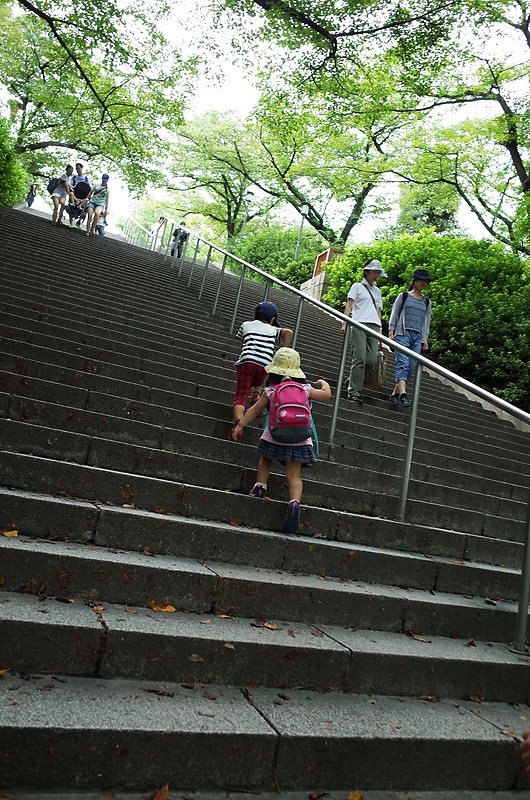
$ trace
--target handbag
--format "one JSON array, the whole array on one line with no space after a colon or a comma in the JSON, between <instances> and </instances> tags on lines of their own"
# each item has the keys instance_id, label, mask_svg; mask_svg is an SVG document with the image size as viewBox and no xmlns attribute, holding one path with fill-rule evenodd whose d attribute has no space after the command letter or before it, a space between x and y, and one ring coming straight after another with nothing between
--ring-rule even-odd
<instances>
[{"instance_id":1,"label":"handbag","mask_svg":"<svg viewBox=\"0 0 530 800\"><path fill-rule=\"evenodd\" d=\"M367 388L378 388L384 386L386 382L386 375L388 356L388 350L383 347L382 343L379 343L376 362L372 365L366 366L365 371L364 386Z\"/></svg>"}]
</instances>

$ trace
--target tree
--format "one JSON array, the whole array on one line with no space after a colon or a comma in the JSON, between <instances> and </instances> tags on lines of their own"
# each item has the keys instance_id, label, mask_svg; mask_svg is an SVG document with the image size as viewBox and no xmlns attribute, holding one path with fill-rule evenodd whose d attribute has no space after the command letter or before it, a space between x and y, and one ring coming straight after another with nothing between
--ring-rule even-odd
<instances>
[{"instance_id":1,"label":"tree","mask_svg":"<svg viewBox=\"0 0 530 800\"><path fill-rule=\"evenodd\" d=\"M109 169L112 165L124 175L132 188L142 188L148 179L158 178L160 171L152 166L162 163L167 144L167 131L175 129L182 120L182 104L173 88L187 71L177 56L171 56L154 23L156 15L138 10L134 3L124 12L111 3L88 30L81 21L76 4L65 0L55 8L53 18L37 4L26 14L14 16L3 9L0 19L0 81L9 92L12 125L16 139L15 148L33 174L48 175L71 158L68 150L82 158L94 160L95 166ZM130 39L131 24L138 25L134 39Z\"/></svg>"},{"instance_id":2,"label":"tree","mask_svg":"<svg viewBox=\"0 0 530 800\"><path fill-rule=\"evenodd\" d=\"M18 201L22 200L26 194L28 189L28 177L18 160L13 147L13 142L9 135L8 126L6 122L0 118L0 204L7 205L12 205Z\"/></svg>"}]
</instances>

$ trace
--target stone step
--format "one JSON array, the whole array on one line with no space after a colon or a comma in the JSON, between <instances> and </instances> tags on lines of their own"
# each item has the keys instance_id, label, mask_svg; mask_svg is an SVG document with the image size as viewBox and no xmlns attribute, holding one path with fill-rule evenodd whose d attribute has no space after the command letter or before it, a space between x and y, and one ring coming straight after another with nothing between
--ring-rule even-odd
<instances>
[{"instance_id":1,"label":"stone step","mask_svg":"<svg viewBox=\"0 0 530 800\"><path fill-rule=\"evenodd\" d=\"M471 791L460 789L456 791L436 791L420 792L414 791L413 795L409 792L379 791L375 790L363 791L361 795L362 800L529 800L530 793L523 789L496 792L484 791ZM168 800L177 800L183 796L191 800L307 800L307 792L238 792L191 792L180 789L169 789ZM88 793L75 791L70 793L24 792L8 792L12 800L145 800L145 791L141 793L105 792ZM330 800L344 800L344 792L329 790L321 793ZM165 790L166 783L161 787L150 787L150 797L155 797L156 791Z\"/></svg>"},{"instance_id":2,"label":"stone step","mask_svg":"<svg viewBox=\"0 0 530 800\"><path fill-rule=\"evenodd\" d=\"M511 653L505 645L389 632L353 631L335 626L314 626L282 620L244 619L223 615L170 612L111 604L66 603L55 598L2 592L0 596L0 634L6 645L2 655L14 674L37 672L43 674L152 680L194 684L245 685L363 694L377 694L461 699L478 698L477 702L529 702L528 657Z\"/></svg>"},{"instance_id":3,"label":"stone step","mask_svg":"<svg viewBox=\"0 0 530 800\"><path fill-rule=\"evenodd\" d=\"M18 536L0 538L0 550L5 571L3 591L55 596L94 602L148 606L151 602L168 603L179 610L198 613L225 614L248 618L285 619L313 625L334 625L356 629L401 632L411 631L429 635L484 641L510 642L514 636L516 603L452 593L441 588L437 591L384 585L352 579L293 573L284 568L279 570L209 561L206 566L194 559L140 553L92 544L66 543Z\"/></svg>"},{"instance_id":4,"label":"stone step","mask_svg":"<svg viewBox=\"0 0 530 800\"><path fill-rule=\"evenodd\" d=\"M505 704L483 703L478 715L474 701L432 703L424 700L360 695L318 694L294 689L283 699L276 689L231 688L208 685L185 688L175 683L69 677L56 680L37 675L24 679L7 674L0 687L3 726L0 732L0 762L5 785L27 790L112 790L131 791L166 784L204 790L318 790L324 787L349 791L353 786L368 790L430 790L443 786L448 790L506 790L523 781L513 740L507 731L520 731L520 712Z\"/></svg>"},{"instance_id":5,"label":"stone step","mask_svg":"<svg viewBox=\"0 0 530 800\"><path fill-rule=\"evenodd\" d=\"M115 442L109 442L111 458L104 455L104 444L99 442L99 454L94 450L92 460L101 466L87 466L34 456L21 455L8 450L0 451L0 468L3 472L3 484L25 490L56 494L64 492L68 495L119 504L122 497L128 497L139 507L149 509L163 507L172 512L181 513L182 493L192 492L199 496L213 486L229 498L226 502L235 507L229 518L236 516L243 517L247 506L250 512L246 524L253 525L260 522L265 529L277 529L283 520L283 514L278 512L276 501L255 504L247 495L255 479L255 469L224 465L221 475L215 462L190 456L184 457L162 451L155 451L159 465L149 465L147 449ZM336 513L353 511L365 515L396 519L399 501L398 496L329 484L322 484L316 479L305 479L303 518L301 531L327 534L336 526ZM407 505L408 520L423 525L436 521L436 527L470 532L512 541L524 541L524 520L488 514L478 509L469 509L409 498ZM281 496L284 478L271 474L270 494ZM121 454L125 473L116 468L116 459ZM225 521L225 501L219 511L223 516L214 518ZM191 516L202 516L199 507ZM164 459L168 460L166 466L159 466ZM164 476L149 475L150 471Z\"/></svg>"},{"instance_id":6,"label":"stone step","mask_svg":"<svg viewBox=\"0 0 530 800\"><path fill-rule=\"evenodd\" d=\"M60 460L72 460L82 464L189 483L195 485L238 491L247 483L247 472L253 473L256 463L255 448L197 434L192 436L184 448L175 447L178 438L172 437L173 445L169 450L157 444L153 447L80 434L68 433L56 429L0 419L0 445L3 450L30 454ZM389 499L400 495L401 477L384 472L386 462L377 471L377 464L360 467L353 467L320 460L304 478L305 485L304 496L306 503L327 506L326 501L314 501L316 491L320 497L321 486L326 486L333 494L333 507L344 510L356 510L356 492L373 493L376 485L384 487L384 496ZM514 499L512 488L507 486L501 497L479 493L470 487L449 486L411 479L409 494L413 501L470 510L514 520L525 521L527 508L525 487L519 487L519 499ZM270 496L281 495L284 483L283 471L277 464L270 480ZM476 487L484 492L488 486L481 485ZM362 495L359 502L366 503L366 498ZM66 446L68 455L62 453Z\"/></svg>"}]
</instances>

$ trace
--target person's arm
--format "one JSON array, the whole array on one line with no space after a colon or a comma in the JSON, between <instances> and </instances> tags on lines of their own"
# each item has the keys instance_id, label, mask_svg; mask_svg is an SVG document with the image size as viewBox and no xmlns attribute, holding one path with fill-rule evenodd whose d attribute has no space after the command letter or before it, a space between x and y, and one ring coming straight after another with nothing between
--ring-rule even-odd
<instances>
[{"instance_id":1,"label":"person's arm","mask_svg":"<svg viewBox=\"0 0 530 800\"><path fill-rule=\"evenodd\" d=\"M424 339L422 343L422 350L427 351L429 348L428 338L430 327L431 311L432 303L427 299L427 304L426 311L423 328L423 333Z\"/></svg>"},{"instance_id":2,"label":"person's arm","mask_svg":"<svg viewBox=\"0 0 530 800\"><path fill-rule=\"evenodd\" d=\"M394 302L389 322L388 338L394 339L395 329L398 319L398 313L397 309L398 303L402 298L400 293Z\"/></svg>"},{"instance_id":3,"label":"person's arm","mask_svg":"<svg viewBox=\"0 0 530 800\"><path fill-rule=\"evenodd\" d=\"M291 343L293 339L293 331L290 329L281 329L281 333L279 339L280 344L285 347L290 347Z\"/></svg>"},{"instance_id":4,"label":"person's arm","mask_svg":"<svg viewBox=\"0 0 530 800\"><path fill-rule=\"evenodd\" d=\"M104 206L105 213L108 213L108 208L109 198L110 194L108 189L107 188L105 203L105 208Z\"/></svg>"},{"instance_id":5,"label":"person's arm","mask_svg":"<svg viewBox=\"0 0 530 800\"><path fill-rule=\"evenodd\" d=\"M328 400L331 396L331 389L327 381L320 379L315 381L311 389L309 396L311 400L323 401Z\"/></svg>"},{"instance_id":6,"label":"person's arm","mask_svg":"<svg viewBox=\"0 0 530 800\"><path fill-rule=\"evenodd\" d=\"M241 420L235 425L230 434L230 438L234 441L239 441L246 426L255 419L264 411L268 404L269 401L265 391L256 403L248 409Z\"/></svg>"},{"instance_id":7,"label":"person's arm","mask_svg":"<svg viewBox=\"0 0 530 800\"><path fill-rule=\"evenodd\" d=\"M343 313L347 316L350 316L353 306L353 298L348 297L347 302ZM341 332L345 332L347 322L343 322L341 326Z\"/></svg>"}]
</instances>

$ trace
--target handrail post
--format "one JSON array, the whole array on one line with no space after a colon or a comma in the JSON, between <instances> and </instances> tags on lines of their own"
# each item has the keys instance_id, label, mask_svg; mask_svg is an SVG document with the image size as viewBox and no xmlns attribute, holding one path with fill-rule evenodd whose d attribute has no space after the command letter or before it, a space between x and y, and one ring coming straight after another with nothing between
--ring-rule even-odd
<instances>
[{"instance_id":1,"label":"handrail post","mask_svg":"<svg viewBox=\"0 0 530 800\"><path fill-rule=\"evenodd\" d=\"M196 244L196 245L192 262L190 269L189 279L187 284L188 288L190 287L196 262L198 252L200 244L200 240L198 238Z\"/></svg>"},{"instance_id":2,"label":"handrail post","mask_svg":"<svg viewBox=\"0 0 530 800\"><path fill-rule=\"evenodd\" d=\"M340 399L348 351L348 347L351 334L351 325L347 325L344 334L343 344L337 381L336 394L334 399L330 432L329 441L330 447L334 445L334 440L337 424Z\"/></svg>"},{"instance_id":3,"label":"handrail post","mask_svg":"<svg viewBox=\"0 0 530 800\"><path fill-rule=\"evenodd\" d=\"M410 412L409 426L404 464L401 491L397 518L400 521L404 521L412 461L412 459L417 422L422 372L422 364L418 362L416 366L416 371L414 387Z\"/></svg>"},{"instance_id":4,"label":"handrail post","mask_svg":"<svg viewBox=\"0 0 530 800\"><path fill-rule=\"evenodd\" d=\"M524 543L519 597L518 606L516 632L516 640L514 646L510 649L516 653L528 655L528 651L526 648L526 640L528 620L528 607L530 599L530 496L527 508L525 541Z\"/></svg>"},{"instance_id":5,"label":"handrail post","mask_svg":"<svg viewBox=\"0 0 530 800\"><path fill-rule=\"evenodd\" d=\"M303 308L304 302L304 297L300 295L299 301L295 323L293 337L291 347L296 350L296 344L300 327Z\"/></svg>"},{"instance_id":6,"label":"handrail post","mask_svg":"<svg viewBox=\"0 0 530 800\"><path fill-rule=\"evenodd\" d=\"M271 282L268 278L266 281L265 288L263 296L263 302L267 301L268 299L269 294L271 286Z\"/></svg>"},{"instance_id":7,"label":"handrail post","mask_svg":"<svg viewBox=\"0 0 530 800\"><path fill-rule=\"evenodd\" d=\"M221 268L217 287L216 294L212 310L212 315L215 315L217 311L217 308L220 295L221 287L222 282L225 271L227 259L229 257L225 253L223 260Z\"/></svg>"},{"instance_id":8,"label":"handrail post","mask_svg":"<svg viewBox=\"0 0 530 800\"><path fill-rule=\"evenodd\" d=\"M212 251L212 245L210 245L209 248L206 260L204 265L202 277L198 299L202 299L203 291L204 291L205 281L211 257Z\"/></svg>"},{"instance_id":9,"label":"handrail post","mask_svg":"<svg viewBox=\"0 0 530 800\"><path fill-rule=\"evenodd\" d=\"M229 332L231 334L233 334L235 323L242 292L244 281L245 272L245 268L243 265L241 272L236 298L235 304L230 327Z\"/></svg>"}]
</instances>

